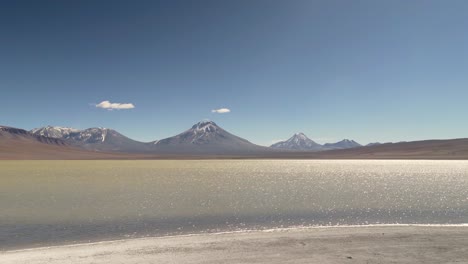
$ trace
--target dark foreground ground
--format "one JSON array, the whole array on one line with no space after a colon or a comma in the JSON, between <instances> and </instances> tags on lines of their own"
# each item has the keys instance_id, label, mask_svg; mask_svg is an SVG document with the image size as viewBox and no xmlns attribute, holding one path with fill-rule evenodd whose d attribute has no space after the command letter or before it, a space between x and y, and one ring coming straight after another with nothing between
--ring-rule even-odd
<instances>
[{"instance_id":1,"label":"dark foreground ground","mask_svg":"<svg viewBox=\"0 0 468 264\"><path fill-rule=\"evenodd\" d=\"M1 263L6 264L80 264L123 263L127 264L156 263L265 263L273 264L278 263L410 263L468 263L468 226L375 226L373 227L339 227L250 232L137 239L64 246L5 252L0 253Z\"/></svg>"}]
</instances>

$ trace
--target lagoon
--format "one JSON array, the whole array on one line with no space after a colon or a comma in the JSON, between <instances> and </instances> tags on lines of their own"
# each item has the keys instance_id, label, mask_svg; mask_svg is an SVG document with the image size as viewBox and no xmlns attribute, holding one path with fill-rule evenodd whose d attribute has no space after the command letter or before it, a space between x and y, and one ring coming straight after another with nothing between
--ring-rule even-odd
<instances>
[{"instance_id":1,"label":"lagoon","mask_svg":"<svg viewBox=\"0 0 468 264\"><path fill-rule=\"evenodd\" d=\"M0 161L0 250L23 248L134 237L157 236L243 230L256 230L302 226L359 225L390 224L457 224L468 223L468 161L347 160L188 160L166 161Z\"/></svg>"}]
</instances>

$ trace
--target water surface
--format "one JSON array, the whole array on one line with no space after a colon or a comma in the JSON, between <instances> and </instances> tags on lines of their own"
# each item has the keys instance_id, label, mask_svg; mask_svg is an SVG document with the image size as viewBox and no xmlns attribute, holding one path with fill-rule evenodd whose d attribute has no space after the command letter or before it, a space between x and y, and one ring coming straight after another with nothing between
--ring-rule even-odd
<instances>
[{"instance_id":1,"label":"water surface","mask_svg":"<svg viewBox=\"0 0 468 264\"><path fill-rule=\"evenodd\" d=\"M370 224L451 224L468 223L468 161L381 161L265 160L205 160L201 161L0 161L0 249L6 249L129 237L271 228L292 226Z\"/></svg>"}]
</instances>

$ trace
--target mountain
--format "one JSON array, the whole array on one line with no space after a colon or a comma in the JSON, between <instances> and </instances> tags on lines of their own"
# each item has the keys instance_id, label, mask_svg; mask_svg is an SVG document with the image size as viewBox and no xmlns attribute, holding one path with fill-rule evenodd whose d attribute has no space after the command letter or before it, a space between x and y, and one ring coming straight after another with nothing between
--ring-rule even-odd
<instances>
[{"instance_id":1,"label":"mountain","mask_svg":"<svg viewBox=\"0 0 468 264\"><path fill-rule=\"evenodd\" d=\"M296 133L290 138L288 140L279 142L272 145L270 147L274 148L283 149L293 150L310 151L319 151L323 149L322 145L319 144L308 138L305 134L301 133Z\"/></svg>"},{"instance_id":2,"label":"mountain","mask_svg":"<svg viewBox=\"0 0 468 264\"><path fill-rule=\"evenodd\" d=\"M323 145L324 149L330 150L337 149L348 149L352 148L361 147L362 145L353 140L345 139L344 140L334 143L327 143Z\"/></svg>"},{"instance_id":3,"label":"mountain","mask_svg":"<svg viewBox=\"0 0 468 264\"><path fill-rule=\"evenodd\" d=\"M55 159L127 159L131 157L117 153L109 153L88 151L74 146L72 146L62 139L47 137L40 135L34 134L23 129L4 126L0 126L0 159L14 160L21 159L38 159L42 160ZM131 158L138 158L134 154Z\"/></svg>"},{"instance_id":4,"label":"mountain","mask_svg":"<svg viewBox=\"0 0 468 264\"><path fill-rule=\"evenodd\" d=\"M27 131L22 129L4 126L0 126L0 136L3 141L9 140L26 141L35 142L45 144L63 146L67 144L62 140L54 138L44 137L46 136L36 135L31 133Z\"/></svg>"},{"instance_id":5,"label":"mountain","mask_svg":"<svg viewBox=\"0 0 468 264\"><path fill-rule=\"evenodd\" d=\"M72 128L65 127L51 126L47 126L45 127L32 129L30 132L33 134L51 138L65 139L70 136L71 133L76 133L80 131L80 130Z\"/></svg>"},{"instance_id":6,"label":"mountain","mask_svg":"<svg viewBox=\"0 0 468 264\"><path fill-rule=\"evenodd\" d=\"M230 133L225 130L212 121L201 121L194 125L189 129L175 136L164 139L154 142L155 152L159 153L202 154L215 154L246 155L269 152L273 151L269 148L256 145L244 139Z\"/></svg>"},{"instance_id":7,"label":"mountain","mask_svg":"<svg viewBox=\"0 0 468 264\"><path fill-rule=\"evenodd\" d=\"M36 158L47 159L51 158L45 153L57 153L64 149L69 149L69 147L63 140L51 138L33 134L23 129L4 126L0 126L0 159L38 159ZM60 156L63 157L62 155L56 155L56 157Z\"/></svg>"},{"instance_id":8,"label":"mountain","mask_svg":"<svg viewBox=\"0 0 468 264\"><path fill-rule=\"evenodd\" d=\"M373 142L371 143L367 143L369 144L365 145L367 147L380 145L383 143L377 142Z\"/></svg>"},{"instance_id":9,"label":"mountain","mask_svg":"<svg viewBox=\"0 0 468 264\"><path fill-rule=\"evenodd\" d=\"M48 126L47 127L37 128L30 131L32 134L54 138L61 139L71 145L80 147L88 150L99 151L106 151L127 152L131 153L136 152L149 152L150 148L149 144L136 141L129 138L112 129L104 128L90 128L82 130L72 128Z\"/></svg>"}]
</instances>

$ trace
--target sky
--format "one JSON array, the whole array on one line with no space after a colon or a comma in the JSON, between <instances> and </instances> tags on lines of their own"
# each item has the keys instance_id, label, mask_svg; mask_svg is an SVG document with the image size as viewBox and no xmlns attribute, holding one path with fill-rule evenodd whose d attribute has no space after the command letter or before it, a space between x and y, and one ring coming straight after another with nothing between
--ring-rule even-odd
<instances>
[{"instance_id":1,"label":"sky","mask_svg":"<svg viewBox=\"0 0 468 264\"><path fill-rule=\"evenodd\" d=\"M361 143L468 137L468 0L368 0L299 0L173 1L85 1L7 1L0 2L0 124L27 129L49 125L80 128L97 127L112 128L131 138L141 141L150 141L176 135L201 120L210 119L228 131L258 144L265 145L288 138L298 131L320 143L335 142L348 137Z\"/></svg>"}]
</instances>

